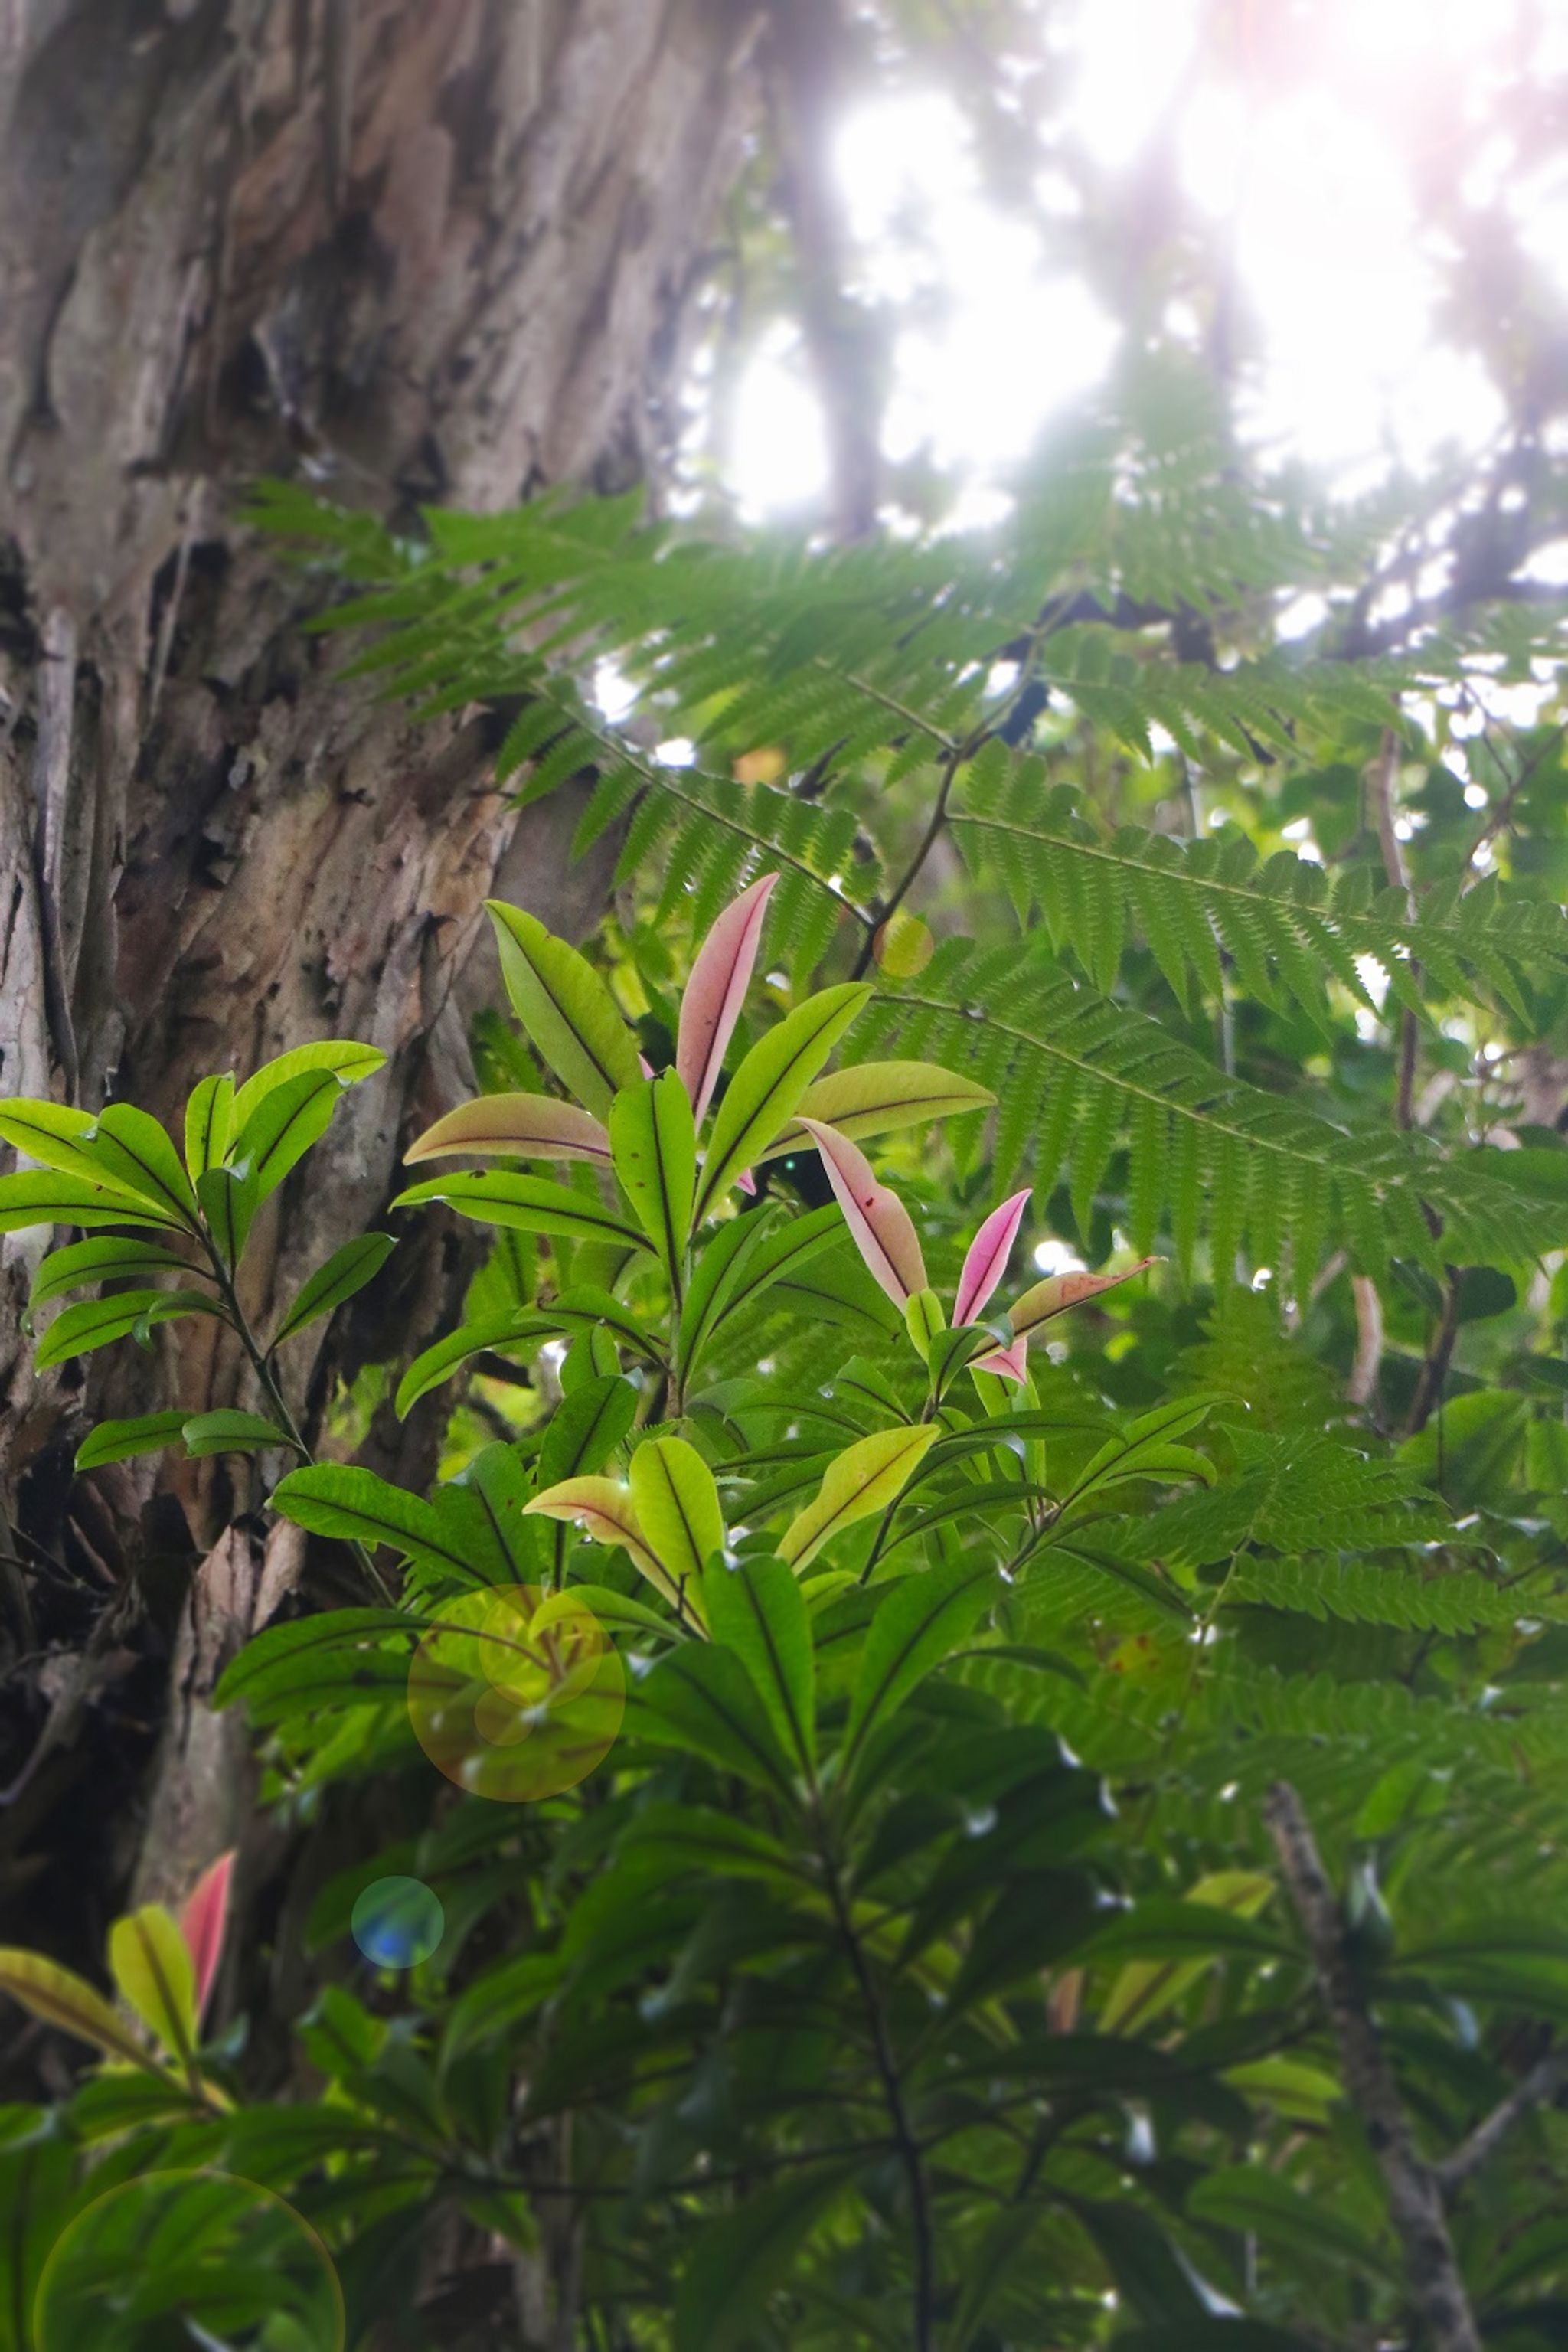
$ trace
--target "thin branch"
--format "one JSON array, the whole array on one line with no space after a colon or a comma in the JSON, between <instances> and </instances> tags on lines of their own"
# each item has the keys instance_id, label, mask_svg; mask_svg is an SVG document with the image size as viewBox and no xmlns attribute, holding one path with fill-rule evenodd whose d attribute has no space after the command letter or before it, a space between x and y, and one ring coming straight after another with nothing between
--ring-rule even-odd
<instances>
[{"instance_id":1,"label":"thin branch","mask_svg":"<svg viewBox=\"0 0 1568 2352\"><path fill-rule=\"evenodd\" d=\"M1406 2283L1432 2352L1481 2352L1481 2342L1456 2258L1436 2175L1416 2151L1394 2075L1351 1958L1338 1905L1297 1792L1286 1783L1276 1783L1265 1801L1265 1818L1276 1847L1285 1882L1304 1931L1341 2053L1347 2089L1363 2124L1387 2188L1391 2217L1403 2251Z\"/></svg>"},{"instance_id":2,"label":"thin branch","mask_svg":"<svg viewBox=\"0 0 1568 2352\"><path fill-rule=\"evenodd\" d=\"M1443 1310L1421 1369L1406 1422L1405 1435L1415 1435L1423 1430L1440 1400L1456 1344L1458 1326L1458 1281L1455 1270L1448 1268L1445 1284Z\"/></svg>"},{"instance_id":3,"label":"thin branch","mask_svg":"<svg viewBox=\"0 0 1568 2352\"><path fill-rule=\"evenodd\" d=\"M1369 1406L1375 1397L1384 1343L1384 1328L1381 1303L1375 1285L1366 1276L1356 1275L1352 1279L1358 1337L1356 1352L1347 1387L1347 1400L1359 1406Z\"/></svg>"},{"instance_id":4,"label":"thin branch","mask_svg":"<svg viewBox=\"0 0 1568 2352\"><path fill-rule=\"evenodd\" d=\"M1568 2083L1568 2047L1553 2049L1532 2067L1490 2114L1433 2170L1443 2194L1452 2197L1489 2158L1520 2121L1536 2106L1551 2103Z\"/></svg>"},{"instance_id":5,"label":"thin branch","mask_svg":"<svg viewBox=\"0 0 1568 2352\"><path fill-rule=\"evenodd\" d=\"M837 1927L859 1988L872 2037L873 2050L897 2151L909 2187L915 2259L912 2352L933 2352L935 2307L934 2240L930 2189L923 2156L910 2123L880 1994L846 1898L837 1858L819 1807L818 1812L825 1883Z\"/></svg>"},{"instance_id":6,"label":"thin branch","mask_svg":"<svg viewBox=\"0 0 1568 2352\"><path fill-rule=\"evenodd\" d=\"M1394 808L1394 787L1398 771L1400 746L1394 730L1385 730L1379 758L1368 771L1368 782L1385 874L1390 886L1403 891L1408 918L1415 920L1418 909L1402 840L1398 834ZM1407 1005L1402 1012L1399 1049L1399 1072L1395 1117L1397 1127L1407 1131L1414 1123L1414 1094L1417 1063L1418 1028L1415 1012ZM1412 974L1418 982L1418 970Z\"/></svg>"}]
</instances>

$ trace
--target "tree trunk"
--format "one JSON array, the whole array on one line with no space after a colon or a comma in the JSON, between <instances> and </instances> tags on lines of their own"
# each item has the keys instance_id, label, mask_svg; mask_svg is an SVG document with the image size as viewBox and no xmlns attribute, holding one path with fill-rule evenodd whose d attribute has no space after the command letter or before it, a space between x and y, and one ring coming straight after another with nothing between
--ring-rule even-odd
<instances>
[{"instance_id":1,"label":"tree trunk","mask_svg":"<svg viewBox=\"0 0 1568 2352\"><path fill-rule=\"evenodd\" d=\"M300 628L326 591L235 523L236 493L257 473L307 470L343 500L408 516L420 500L495 509L563 477L622 487L670 439L682 341L716 208L743 153L757 6L742 0L8 0L0 34L0 1093L52 1094L94 1109L113 1094L173 1119L197 1076L331 1034L382 1045L389 1070L355 1092L253 1243L255 1302L265 1310L385 1203L409 1128L470 1087L462 1021L488 895L499 887L566 929L593 920L605 899L604 867L567 875L568 812L551 802L520 820L491 783L492 731L481 715L424 726L342 677L342 657ZM0 1660L16 1696L20 1654L53 1654L0 1738L0 1904L27 1890L26 1939L94 1961L102 1924L87 1906L123 1889L148 1810L124 1801L164 1725L144 1883L167 1893L235 1829L239 1783L189 1716L227 1653L300 1569L232 1530L227 1470L138 1461L73 1482L72 1449L96 1412L247 1402L240 1363L202 1324L171 1327L156 1358L97 1359L36 1380L18 1316L42 1236L0 1243L0 1550L39 1566L0 1572ZM461 1253L435 1229L404 1243L384 1277L407 1345L456 1304ZM347 1344L340 1329L289 1367L300 1412L318 1416ZM45 1832L67 1866L40 1876ZM174 1657L180 1706L162 1701Z\"/></svg>"}]
</instances>

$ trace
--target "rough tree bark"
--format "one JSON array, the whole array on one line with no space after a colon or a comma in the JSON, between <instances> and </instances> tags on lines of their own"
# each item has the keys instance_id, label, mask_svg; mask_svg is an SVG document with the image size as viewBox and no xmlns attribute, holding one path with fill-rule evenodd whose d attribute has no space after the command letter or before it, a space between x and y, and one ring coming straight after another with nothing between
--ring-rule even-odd
<instances>
[{"instance_id":1,"label":"rough tree bark","mask_svg":"<svg viewBox=\"0 0 1568 2352\"><path fill-rule=\"evenodd\" d=\"M605 875L567 875L567 827L551 803L520 822L490 785L491 735L481 715L421 728L341 677L342 660L299 627L322 588L236 526L236 491L255 473L307 467L346 500L408 513L420 499L492 509L563 477L624 485L669 429L671 388L718 200L736 173L750 117L756 0L6 0L0 30L0 1093L52 1094L92 1108L117 1094L170 1118L198 1075L333 1034L383 1045L390 1070L355 1093L258 1241L257 1303L264 1307L385 1202L409 1124L465 1089L462 1003L488 895L499 887L567 929L597 914ZM217 1663L298 1573L298 1557L231 1530L226 1474L138 1463L73 1483L69 1458L88 1410L129 1408L106 1360L37 1381L18 1319L37 1241L0 1244L0 1551L30 1564L1 1567L0 1906L27 1895L26 1938L90 1961L153 1812L141 1883L163 1892L232 1833L235 1785L199 1702ZM187 1326L134 1371L136 1409L240 1400L242 1366ZM408 1336L453 1302L452 1238L398 1253L392 1310ZM303 1413L319 1412L332 1360L301 1348L290 1372ZM176 1696L146 1804L146 1766L174 1657ZM66 1877L40 1875L46 1845L70 1853Z\"/></svg>"}]
</instances>

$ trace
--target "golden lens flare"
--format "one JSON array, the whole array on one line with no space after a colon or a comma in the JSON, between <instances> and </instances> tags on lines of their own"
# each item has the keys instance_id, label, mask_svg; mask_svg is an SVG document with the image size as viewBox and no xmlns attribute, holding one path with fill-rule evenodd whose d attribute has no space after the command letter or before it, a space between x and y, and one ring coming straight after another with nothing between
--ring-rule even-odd
<instances>
[{"instance_id":1,"label":"golden lens flare","mask_svg":"<svg viewBox=\"0 0 1568 2352\"><path fill-rule=\"evenodd\" d=\"M625 1676L619 1654L594 1612L571 1590L553 1593L521 1585L485 1589L443 1604L441 1619L422 1640L410 1664L407 1697L412 1726L425 1753L445 1776L468 1793L509 1803L537 1802L575 1786L603 1760L618 1735L625 1708Z\"/></svg>"},{"instance_id":2,"label":"golden lens flare","mask_svg":"<svg viewBox=\"0 0 1568 2352\"><path fill-rule=\"evenodd\" d=\"M74 2216L51 2251L39 2279L30 2338L41 2352L151 2352L176 2341L220 2343L237 2352L255 2352L285 2341L300 2352L343 2352L345 2307L335 2269L321 2239L299 2213L275 2192L217 2170L152 2171L121 2182ZM177 2264L161 2258L170 2246L179 2249ZM158 2290L167 2276L167 2300Z\"/></svg>"},{"instance_id":3,"label":"golden lens flare","mask_svg":"<svg viewBox=\"0 0 1568 2352\"><path fill-rule=\"evenodd\" d=\"M931 961L935 946L929 926L919 917L900 909L879 927L873 939L873 953L878 966L892 980L907 980L917 976Z\"/></svg>"}]
</instances>

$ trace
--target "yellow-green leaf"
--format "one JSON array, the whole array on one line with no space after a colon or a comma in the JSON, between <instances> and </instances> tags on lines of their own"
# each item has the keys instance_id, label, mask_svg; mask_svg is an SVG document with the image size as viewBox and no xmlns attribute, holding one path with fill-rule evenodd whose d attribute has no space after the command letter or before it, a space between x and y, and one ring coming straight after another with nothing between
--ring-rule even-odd
<instances>
[{"instance_id":1,"label":"yellow-green leaf","mask_svg":"<svg viewBox=\"0 0 1568 2352\"><path fill-rule=\"evenodd\" d=\"M602 1123L583 1108L540 1094L502 1093L484 1096L460 1105L421 1133L404 1157L410 1163L447 1155L490 1155L560 1160L579 1160L607 1167L611 1158L610 1138Z\"/></svg>"},{"instance_id":2,"label":"yellow-green leaf","mask_svg":"<svg viewBox=\"0 0 1568 2352\"><path fill-rule=\"evenodd\" d=\"M702 1625L700 1604L693 1592L681 1591L687 1578L679 1562L669 1563L658 1552L639 1520L630 1488L604 1476L583 1476L565 1479L538 1494L524 1507L526 1512L574 1522L595 1539L625 1549L638 1570L690 1623Z\"/></svg>"},{"instance_id":3,"label":"yellow-green leaf","mask_svg":"<svg viewBox=\"0 0 1568 2352\"><path fill-rule=\"evenodd\" d=\"M184 1162L194 1185L211 1168L223 1164L235 1135L235 1081L230 1072L202 1078L187 1100L184 1122Z\"/></svg>"},{"instance_id":4,"label":"yellow-green leaf","mask_svg":"<svg viewBox=\"0 0 1568 2352\"><path fill-rule=\"evenodd\" d=\"M36 2017L98 2047L106 2053L155 2072L147 2053L105 1999L85 1980L38 1954L13 1948L0 1948L0 1991L10 1995Z\"/></svg>"},{"instance_id":5,"label":"yellow-green leaf","mask_svg":"<svg viewBox=\"0 0 1568 2352\"><path fill-rule=\"evenodd\" d=\"M856 1522L884 1509L897 1497L941 1432L933 1423L879 1431L850 1446L837 1457L825 1476L816 1499L791 1522L778 1546L779 1556L800 1573L827 1541Z\"/></svg>"},{"instance_id":6,"label":"yellow-green leaf","mask_svg":"<svg viewBox=\"0 0 1568 2352\"><path fill-rule=\"evenodd\" d=\"M580 953L552 935L531 915L497 900L488 904L495 928L505 985L519 1018L544 1061L580 1102L600 1119L606 1118L613 1097L622 1087L637 1085L640 1075L635 1042L602 981Z\"/></svg>"},{"instance_id":7,"label":"yellow-green leaf","mask_svg":"<svg viewBox=\"0 0 1568 2352\"><path fill-rule=\"evenodd\" d=\"M724 1548L724 1522L713 1474L696 1449L679 1437L648 1439L633 1453L628 1472L634 1509L647 1539L661 1559L683 1578L698 1577L710 1557Z\"/></svg>"},{"instance_id":8,"label":"yellow-green leaf","mask_svg":"<svg viewBox=\"0 0 1568 2352\"><path fill-rule=\"evenodd\" d=\"M609 1124L616 1175L677 1289L690 1231L696 1177L696 1131L690 1101L680 1077L672 1070L621 1092L612 1107Z\"/></svg>"},{"instance_id":9,"label":"yellow-green leaf","mask_svg":"<svg viewBox=\"0 0 1568 2352\"><path fill-rule=\"evenodd\" d=\"M937 1066L921 1061L881 1061L855 1065L820 1076L807 1089L799 1105L799 1113L758 1158L759 1161L808 1146L809 1139L800 1120L807 1117L857 1140L988 1106L996 1099L992 1090L973 1080Z\"/></svg>"},{"instance_id":10,"label":"yellow-green leaf","mask_svg":"<svg viewBox=\"0 0 1568 2352\"><path fill-rule=\"evenodd\" d=\"M184 2062L188 2060L194 2049L196 2031L196 1993L195 1968L189 1948L174 1916L159 1905L148 1905L113 1922L109 1939L110 1966L124 2000L165 2050Z\"/></svg>"},{"instance_id":11,"label":"yellow-green leaf","mask_svg":"<svg viewBox=\"0 0 1568 2352\"><path fill-rule=\"evenodd\" d=\"M743 1059L730 1084L713 1122L695 1212L700 1219L744 1170L761 1158L798 1109L805 1091L872 992L867 984L847 982L814 994L763 1038Z\"/></svg>"}]
</instances>

